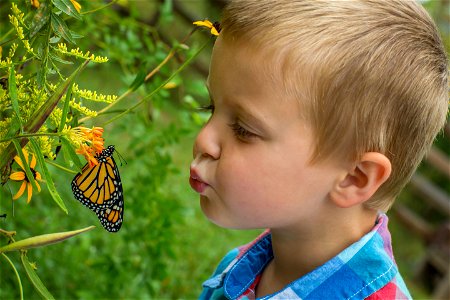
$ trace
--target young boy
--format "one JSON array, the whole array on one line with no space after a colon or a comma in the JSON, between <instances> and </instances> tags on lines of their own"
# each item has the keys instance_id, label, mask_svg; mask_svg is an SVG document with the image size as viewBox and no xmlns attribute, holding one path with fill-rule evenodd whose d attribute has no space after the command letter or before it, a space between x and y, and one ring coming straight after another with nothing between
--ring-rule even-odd
<instances>
[{"instance_id":1,"label":"young boy","mask_svg":"<svg viewBox=\"0 0 450 300\"><path fill-rule=\"evenodd\" d=\"M447 90L447 59L442 43L430 17L414 0L361 0L343 1L321 0L300 1L292 0L235 0L228 4L223 15L222 30L214 46L207 85L211 96L211 117L196 138L190 180L191 185L200 195L201 208L209 220L222 227L238 229L269 228L252 243L233 250L226 255L211 278L204 283L201 299L251 299L255 298L298 299L396 299L411 298L395 263L385 214L402 188L411 176L444 123L448 107Z\"/></svg>"}]
</instances>

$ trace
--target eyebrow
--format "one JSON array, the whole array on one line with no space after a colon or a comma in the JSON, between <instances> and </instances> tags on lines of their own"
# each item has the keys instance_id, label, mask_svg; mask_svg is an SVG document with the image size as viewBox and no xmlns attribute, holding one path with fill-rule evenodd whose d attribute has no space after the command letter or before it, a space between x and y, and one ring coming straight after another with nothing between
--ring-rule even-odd
<instances>
[{"instance_id":1,"label":"eyebrow","mask_svg":"<svg viewBox=\"0 0 450 300\"><path fill-rule=\"evenodd\" d=\"M265 119L261 116L255 115L254 113L239 101L240 102L233 103L233 106L236 111L241 118L239 119L242 121L247 125L253 128L254 130L266 132L269 127L268 123L263 121Z\"/></svg>"},{"instance_id":2,"label":"eyebrow","mask_svg":"<svg viewBox=\"0 0 450 300\"><path fill-rule=\"evenodd\" d=\"M267 131L270 127L266 123L262 121L265 118L255 116L246 106L242 104L246 101L241 100L237 100L229 105L237 112L238 119L243 122L254 130L258 131L262 133ZM208 91L211 102L215 103L211 91L207 80L205 85Z\"/></svg>"}]
</instances>

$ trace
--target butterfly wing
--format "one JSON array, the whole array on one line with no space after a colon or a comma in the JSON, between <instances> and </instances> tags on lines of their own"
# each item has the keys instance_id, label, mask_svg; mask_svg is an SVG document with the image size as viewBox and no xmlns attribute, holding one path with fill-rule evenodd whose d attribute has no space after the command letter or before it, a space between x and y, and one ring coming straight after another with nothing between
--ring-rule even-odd
<instances>
[{"instance_id":1,"label":"butterfly wing","mask_svg":"<svg viewBox=\"0 0 450 300\"><path fill-rule=\"evenodd\" d=\"M112 161L113 170L112 170L115 175L113 183L115 184L116 189L114 192L114 196L115 202L111 207L104 209L99 209L95 211L98 218L105 229L110 232L117 232L121 228L123 221L124 206L122 185L119 173L116 165L114 160L111 156L110 158Z\"/></svg>"},{"instance_id":2,"label":"butterfly wing","mask_svg":"<svg viewBox=\"0 0 450 300\"><path fill-rule=\"evenodd\" d=\"M105 157L99 156L99 164L91 167L87 164L84 166L81 173L77 174L72 182L72 190L75 198L90 209L94 210L106 208L112 206L118 199L123 198L121 183L117 167L113 158L108 156Z\"/></svg>"},{"instance_id":3,"label":"butterfly wing","mask_svg":"<svg viewBox=\"0 0 450 300\"><path fill-rule=\"evenodd\" d=\"M118 199L116 203L114 203L111 207L104 209L99 209L95 211L98 218L105 229L110 232L117 232L121 228L123 221L124 203L123 199Z\"/></svg>"},{"instance_id":4,"label":"butterfly wing","mask_svg":"<svg viewBox=\"0 0 450 300\"><path fill-rule=\"evenodd\" d=\"M121 227L123 220L123 210L124 206L122 185L118 169L113 157L114 147L110 145L107 149L103 150L101 154L97 157L99 164L91 167L87 164L83 167L82 172L76 175L72 182L72 190L75 198L90 209L94 211L99 219L102 225L107 231L114 232L118 231Z\"/></svg>"}]
</instances>

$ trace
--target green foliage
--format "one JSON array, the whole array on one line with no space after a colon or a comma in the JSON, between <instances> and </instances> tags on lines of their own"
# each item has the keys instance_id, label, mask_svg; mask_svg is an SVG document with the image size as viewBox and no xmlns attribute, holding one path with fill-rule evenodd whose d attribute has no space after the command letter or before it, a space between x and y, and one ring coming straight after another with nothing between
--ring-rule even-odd
<instances>
[{"instance_id":1,"label":"green foliage","mask_svg":"<svg viewBox=\"0 0 450 300\"><path fill-rule=\"evenodd\" d=\"M200 103L208 103L208 94L204 85L205 77L189 65L193 61L208 61L208 50L198 56L203 46L212 45L212 41L206 33L192 35L192 23L180 20L171 1L111 1L79 1L83 8L78 13L70 0L41 0L39 9L32 7L29 0L16 0L18 9L11 10L12 1L0 1L0 138L0 160L6 167L1 169L2 181L7 180L11 170L19 167L11 163L16 147L3 159L9 142L16 141L22 148L27 137L35 141L29 150L39 156L37 170L47 178L41 193L34 191L32 200L28 205L24 199L11 200L21 184L10 181L0 187L0 215L7 213L7 218L0 218L0 228L6 229L0 236L0 248L14 239L19 241L51 232L65 232L94 225L96 229L54 245L29 250L0 253L0 299L40 296L44 298L69 299L196 298L200 292L202 281L208 277L222 256L231 248L253 239L259 232L241 232L222 229L210 224L203 216L198 206L196 194L190 190L187 181L194 134L209 116L199 111ZM113 144L125 161L117 160L123 184L125 204L124 224L119 233L111 234L102 229L95 214L74 199L70 187L71 180L85 162L78 155L68 127L79 126L104 126L106 145ZM394 227L394 246L409 245L397 258L402 271L411 269L409 261L423 251L423 245L408 241L395 243L398 237L406 236L403 229ZM201 1L182 1L200 16L215 19L207 0ZM41 113L39 128L31 132L27 128L28 121L37 122L33 115L50 99L56 104L50 113ZM68 211L68 215L53 201L59 197ZM91 61L84 70L75 71L84 61Z\"/></svg>"},{"instance_id":2,"label":"green foliage","mask_svg":"<svg viewBox=\"0 0 450 300\"><path fill-rule=\"evenodd\" d=\"M123 17L120 10L136 12L135 2L113 8L114 3L102 7L100 2L82 2L82 11L77 11L77 1L68 0L0 2L0 15L8 9L9 23L2 20L0 28L12 28L5 32L0 31L0 77L6 78L0 87L0 172L1 176L0 199L0 211L8 215L0 223L2 228L0 240L0 260L11 266L10 271L2 267L0 298L28 297L38 294L45 298L105 298L153 297L157 295L174 296L169 267L174 258L177 246L173 241L184 221L184 209L178 193L169 189L167 183L169 177L179 174L178 168L174 166L172 149L186 133L191 132L194 124L189 109L179 113L181 122L174 122L166 111L177 112L182 106L173 103L173 92L184 84L180 74L211 41L205 37L194 39L191 47L185 44L195 30L191 24L184 29L184 38L169 44L161 40L155 26L145 25L133 16ZM120 164L125 197L125 224L119 234L113 235L100 229L64 244L41 248L54 241L42 241L44 232L60 232L99 223L94 213L73 200L70 184L72 178L82 165L75 151L83 142L81 125L109 125L105 130L106 143L114 145L128 163ZM20 185L8 179L12 172L27 174L20 188L29 186L33 191L32 201L28 205L22 200L12 202L13 197ZM161 23L167 22L172 13L169 1L161 5L163 16ZM22 152L23 147L27 148L37 162L35 167ZM31 241L36 248L27 253L21 245ZM84 68L88 62L103 63L103 68ZM17 154L20 160L23 171L16 171L19 166L11 160ZM103 72L107 74L98 84L91 84ZM38 194L40 177L42 173L44 189ZM15 242L12 229L16 229L21 241ZM56 239L65 233L58 233L45 238ZM108 89L107 93L95 91L100 87ZM105 88L105 78L112 79ZM200 40L204 40L202 48L198 46ZM25 273L30 281L24 280Z\"/></svg>"}]
</instances>

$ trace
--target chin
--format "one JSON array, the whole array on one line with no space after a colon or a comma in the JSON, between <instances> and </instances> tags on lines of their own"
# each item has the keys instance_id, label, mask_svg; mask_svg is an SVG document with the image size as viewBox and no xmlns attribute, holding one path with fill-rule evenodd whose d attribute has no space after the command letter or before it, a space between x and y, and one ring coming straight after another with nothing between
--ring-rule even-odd
<instances>
[{"instance_id":1,"label":"chin","mask_svg":"<svg viewBox=\"0 0 450 300\"><path fill-rule=\"evenodd\" d=\"M200 195L200 206L203 213L208 220L212 223L222 228L238 230L266 229L262 226L258 226L258 224L250 224L249 221L251 221L251 217L247 217L239 219L233 218L235 215L226 215L232 212L226 212L224 208L214 204L207 196Z\"/></svg>"}]
</instances>

